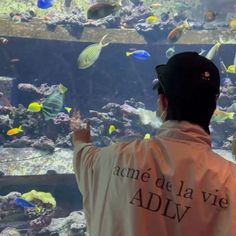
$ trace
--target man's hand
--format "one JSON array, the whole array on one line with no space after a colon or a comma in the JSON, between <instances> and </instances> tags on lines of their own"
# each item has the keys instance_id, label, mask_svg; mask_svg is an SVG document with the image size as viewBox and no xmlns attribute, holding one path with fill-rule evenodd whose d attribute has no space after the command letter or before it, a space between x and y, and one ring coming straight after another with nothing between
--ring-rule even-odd
<instances>
[{"instance_id":1,"label":"man's hand","mask_svg":"<svg viewBox=\"0 0 236 236\"><path fill-rule=\"evenodd\" d=\"M83 123L81 120L79 111L75 112L74 112L73 116L72 116L70 124L70 128L73 132L73 136L72 138L74 146L76 144L83 143L87 143L91 142L90 129L90 124L87 120L85 125L84 121Z\"/></svg>"}]
</instances>

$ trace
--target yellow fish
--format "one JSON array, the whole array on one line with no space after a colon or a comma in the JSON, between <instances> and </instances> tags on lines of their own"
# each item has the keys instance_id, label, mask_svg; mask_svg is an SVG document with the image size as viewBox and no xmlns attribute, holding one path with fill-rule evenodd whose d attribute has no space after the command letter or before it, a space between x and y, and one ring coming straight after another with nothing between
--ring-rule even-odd
<instances>
[{"instance_id":1,"label":"yellow fish","mask_svg":"<svg viewBox=\"0 0 236 236\"><path fill-rule=\"evenodd\" d=\"M157 22L158 20L157 16L152 15L152 16L147 17L146 20L148 23L152 24Z\"/></svg>"},{"instance_id":2,"label":"yellow fish","mask_svg":"<svg viewBox=\"0 0 236 236\"><path fill-rule=\"evenodd\" d=\"M17 128L13 128L7 131L7 135L11 136L12 135L19 134L17 133L23 132L22 125L21 125Z\"/></svg>"},{"instance_id":3,"label":"yellow fish","mask_svg":"<svg viewBox=\"0 0 236 236\"><path fill-rule=\"evenodd\" d=\"M218 123L222 123L227 119L234 119L235 112L228 112L221 110L217 108L215 109L217 110L215 110L213 115L211 121L214 121Z\"/></svg>"},{"instance_id":4,"label":"yellow fish","mask_svg":"<svg viewBox=\"0 0 236 236\"><path fill-rule=\"evenodd\" d=\"M229 23L229 25L232 31L236 30L236 18L232 18Z\"/></svg>"},{"instance_id":5,"label":"yellow fish","mask_svg":"<svg viewBox=\"0 0 236 236\"><path fill-rule=\"evenodd\" d=\"M110 135L117 130L116 126L114 125L109 125L108 131L109 135Z\"/></svg>"},{"instance_id":6,"label":"yellow fish","mask_svg":"<svg viewBox=\"0 0 236 236\"><path fill-rule=\"evenodd\" d=\"M233 74L235 74L236 73L235 66L236 65L231 65L227 68L226 72Z\"/></svg>"},{"instance_id":7,"label":"yellow fish","mask_svg":"<svg viewBox=\"0 0 236 236\"><path fill-rule=\"evenodd\" d=\"M102 48L107 46L110 44L108 43L103 43L104 39L108 36L106 35L104 35L100 41L99 43L92 44L85 48L80 54L77 61L79 69L85 69L89 67L94 64L97 59L98 59L101 52Z\"/></svg>"},{"instance_id":8,"label":"yellow fish","mask_svg":"<svg viewBox=\"0 0 236 236\"><path fill-rule=\"evenodd\" d=\"M27 111L34 112L40 112L42 110L43 106L43 104L37 102L33 102L29 104L27 110Z\"/></svg>"},{"instance_id":9,"label":"yellow fish","mask_svg":"<svg viewBox=\"0 0 236 236\"><path fill-rule=\"evenodd\" d=\"M64 107L64 108L69 114L71 112L72 108L70 107Z\"/></svg>"},{"instance_id":10,"label":"yellow fish","mask_svg":"<svg viewBox=\"0 0 236 236\"><path fill-rule=\"evenodd\" d=\"M151 135L148 133L146 133L144 137L144 139L151 139Z\"/></svg>"}]
</instances>

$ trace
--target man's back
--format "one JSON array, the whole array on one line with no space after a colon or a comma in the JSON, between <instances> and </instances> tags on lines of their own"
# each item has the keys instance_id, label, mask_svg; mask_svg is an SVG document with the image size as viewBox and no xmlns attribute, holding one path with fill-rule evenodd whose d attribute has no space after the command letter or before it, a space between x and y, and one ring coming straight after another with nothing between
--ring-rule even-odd
<instances>
[{"instance_id":1,"label":"man's back","mask_svg":"<svg viewBox=\"0 0 236 236\"><path fill-rule=\"evenodd\" d=\"M84 148L80 150L75 158L75 170L78 183L84 199L84 207L87 219L90 236L142 236L153 236L157 235L166 236L195 236L200 235L223 236L231 236L236 235L236 165L223 159L212 151L210 145L210 137L198 126L185 122L177 122L169 121L164 124L157 138L113 145L102 149L98 149L86 144Z\"/></svg>"}]
</instances>

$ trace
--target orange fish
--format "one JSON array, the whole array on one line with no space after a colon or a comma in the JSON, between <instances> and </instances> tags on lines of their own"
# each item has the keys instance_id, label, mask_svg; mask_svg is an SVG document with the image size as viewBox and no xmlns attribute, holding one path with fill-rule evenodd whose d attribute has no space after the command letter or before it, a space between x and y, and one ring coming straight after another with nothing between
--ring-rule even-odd
<instances>
[{"instance_id":1,"label":"orange fish","mask_svg":"<svg viewBox=\"0 0 236 236\"><path fill-rule=\"evenodd\" d=\"M7 131L7 135L9 136L17 134L21 132L23 132L22 125L21 125L17 128L13 128Z\"/></svg>"},{"instance_id":2,"label":"orange fish","mask_svg":"<svg viewBox=\"0 0 236 236\"><path fill-rule=\"evenodd\" d=\"M186 21L185 20L182 24L176 27L169 33L167 38L169 42L174 43L177 41L178 41L182 34L184 29L189 29L190 27L188 22Z\"/></svg>"}]
</instances>

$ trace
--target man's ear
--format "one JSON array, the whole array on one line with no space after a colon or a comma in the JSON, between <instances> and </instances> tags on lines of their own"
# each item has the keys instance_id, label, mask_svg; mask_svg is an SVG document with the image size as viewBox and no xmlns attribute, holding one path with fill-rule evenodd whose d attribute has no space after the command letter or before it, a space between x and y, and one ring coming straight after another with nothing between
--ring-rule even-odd
<instances>
[{"instance_id":1,"label":"man's ear","mask_svg":"<svg viewBox=\"0 0 236 236\"><path fill-rule=\"evenodd\" d=\"M168 106L168 100L165 94L160 94L159 97L160 101L159 99L160 105L162 110L166 110Z\"/></svg>"}]
</instances>

